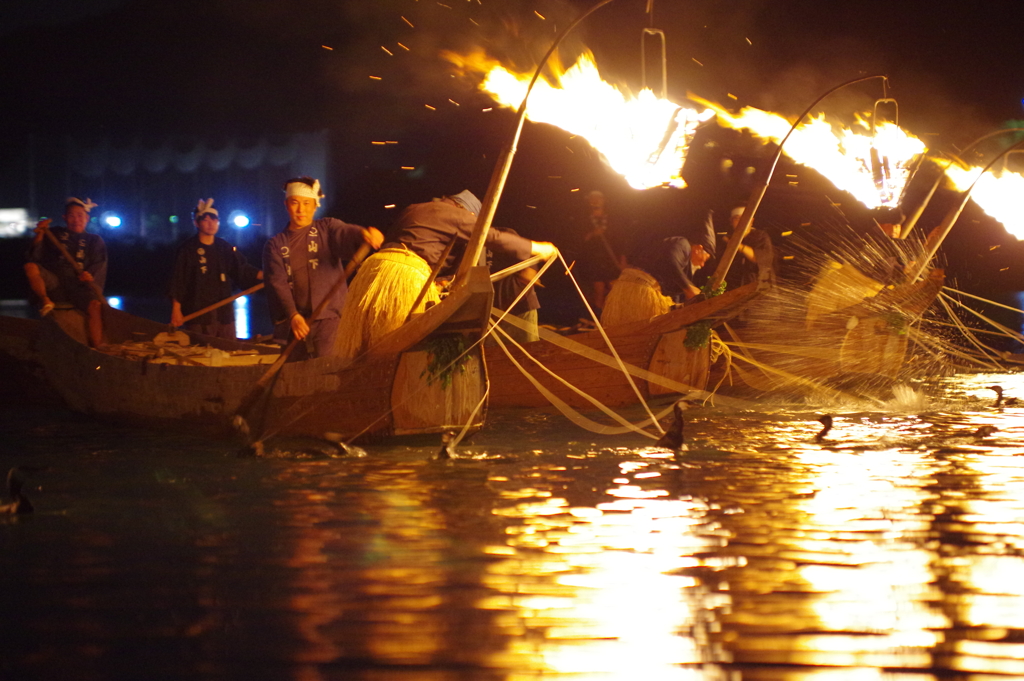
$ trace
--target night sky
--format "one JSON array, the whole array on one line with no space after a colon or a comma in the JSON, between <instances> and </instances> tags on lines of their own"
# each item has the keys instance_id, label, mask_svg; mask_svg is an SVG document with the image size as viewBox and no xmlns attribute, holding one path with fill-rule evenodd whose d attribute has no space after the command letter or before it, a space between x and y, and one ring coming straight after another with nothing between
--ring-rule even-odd
<instances>
[{"instance_id":1,"label":"night sky","mask_svg":"<svg viewBox=\"0 0 1024 681\"><path fill-rule=\"evenodd\" d=\"M331 129L338 175L329 206L330 214L366 224L385 224L391 215L382 208L468 187L483 195L495 156L507 138L511 115L480 111L490 104L470 83L454 77L439 51L482 48L525 69L532 67L558 31L593 3L561 0L307 0L303 2L223 0L52 0L0 5L0 86L6 105L0 142L14 150L26 136L148 138L187 134L210 138ZM616 0L591 16L564 44L563 59L570 60L584 47L592 50L605 77L635 90L639 86L641 28L652 25L667 32L669 96L680 102L688 91L733 106L744 104L793 116L830 87L860 75L888 74L888 95L899 100L900 124L935 148L951 151L1012 120L1023 119L1024 2L937 3L912 0L845 3L786 0L654 0L653 18L645 13L648 0ZM559 131L528 125L498 218L530 236L558 240L561 205L579 198L569 190L599 187L628 206L657 199L640 198L581 144ZM848 121L884 94L878 80L830 96L822 108ZM0 204L26 205L13 153L1 160ZM1010 246L1015 240L988 228L977 247L985 251L993 239ZM370 144L382 138L399 142L387 151ZM416 166L416 174L401 173L400 166Z\"/></svg>"}]
</instances>

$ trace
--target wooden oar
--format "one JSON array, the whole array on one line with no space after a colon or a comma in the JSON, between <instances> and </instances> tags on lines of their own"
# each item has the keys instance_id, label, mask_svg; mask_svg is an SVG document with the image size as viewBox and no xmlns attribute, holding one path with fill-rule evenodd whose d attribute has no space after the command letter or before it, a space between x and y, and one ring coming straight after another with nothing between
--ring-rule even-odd
<instances>
[{"instance_id":1,"label":"wooden oar","mask_svg":"<svg viewBox=\"0 0 1024 681\"><path fill-rule=\"evenodd\" d=\"M183 317L181 325L191 320L229 303L239 298L257 292L265 286L262 282L245 290L199 310Z\"/></svg>"},{"instance_id":2,"label":"wooden oar","mask_svg":"<svg viewBox=\"0 0 1024 681\"><path fill-rule=\"evenodd\" d=\"M243 416L262 396L267 386L281 369L296 346L300 339L293 337L279 357L254 385L249 394L242 402L236 413ZM313 312L309 321L314 320L327 306L340 288L371 251L369 243L363 243L346 266L343 274Z\"/></svg>"},{"instance_id":3,"label":"wooden oar","mask_svg":"<svg viewBox=\"0 0 1024 681\"><path fill-rule=\"evenodd\" d=\"M85 271L77 261L75 260L56 236L51 233L48 224L42 228L46 235L66 260L70 263L77 274L80 275ZM102 304L106 304L107 302L102 292L97 284L92 279L85 283L88 283L97 299Z\"/></svg>"},{"instance_id":4,"label":"wooden oar","mask_svg":"<svg viewBox=\"0 0 1024 681\"><path fill-rule=\"evenodd\" d=\"M428 278L421 289L410 310L407 316L406 321L410 318L426 295L429 287L433 285L440 270L444 265L454 245L456 239L454 235L445 248L439 259L432 269Z\"/></svg>"}]
</instances>

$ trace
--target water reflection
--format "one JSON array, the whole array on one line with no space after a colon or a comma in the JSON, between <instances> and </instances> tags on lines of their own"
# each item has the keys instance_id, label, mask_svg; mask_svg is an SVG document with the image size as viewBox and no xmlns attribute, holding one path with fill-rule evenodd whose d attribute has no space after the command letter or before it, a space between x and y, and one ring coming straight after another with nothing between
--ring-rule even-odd
<instances>
[{"instance_id":1,"label":"water reflection","mask_svg":"<svg viewBox=\"0 0 1024 681\"><path fill-rule=\"evenodd\" d=\"M1002 385L1007 396L1024 395L1021 374L953 376L867 412L862 405L828 405L836 426L822 442L815 439L822 405L758 405L758 410L694 409L687 424L688 450L676 456L629 435L594 442L547 413L492 414L492 423L450 463L427 461L438 446L373 448L365 458L329 458L292 449L264 459L237 459L229 449L172 436L110 430L84 420L34 423L20 416L4 417L0 467L28 461L52 466L29 491L39 511L31 519L0 519L0 592L11 635L0 641L4 663L46 678L54 663L82 671L61 678L125 678L145 660L166 678L425 679L677 679L722 680L952 678L1024 675L1024 407L996 405L991 385Z\"/></svg>"}]
</instances>

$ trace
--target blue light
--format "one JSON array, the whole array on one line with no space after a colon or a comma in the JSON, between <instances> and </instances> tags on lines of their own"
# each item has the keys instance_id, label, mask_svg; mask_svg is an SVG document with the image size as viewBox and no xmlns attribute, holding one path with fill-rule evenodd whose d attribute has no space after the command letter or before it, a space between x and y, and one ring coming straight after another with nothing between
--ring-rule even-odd
<instances>
[{"instance_id":1,"label":"blue light","mask_svg":"<svg viewBox=\"0 0 1024 681\"><path fill-rule=\"evenodd\" d=\"M114 296L106 298L110 307L117 309L122 309L122 299L119 297Z\"/></svg>"},{"instance_id":2,"label":"blue light","mask_svg":"<svg viewBox=\"0 0 1024 681\"><path fill-rule=\"evenodd\" d=\"M103 224L110 228L117 228L122 225L122 221L121 217L110 211L102 213L101 220Z\"/></svg>"},{"instance_id":3,"label":"blue light","mask_svg":"<svg viewBox=\"0 0 1024 681\"><path fill-rule=\"evenodd\" d=\"M248 296L242 296L234 301L234 315L237 337L241 339L248 339L251 337L250 330L250 316L248 306Z\"/></svg>"},{"instance_id":4,"label":"blue light","mask_svg":"<svg viewBox=\"0 0 1024 681\"><path fill-rule=\"evenodd\" d=\"M236 228L245 228L251 224L250 218L242 211L236 210L231 213L229 217L230 223Z\"/></svg>"}]
</instances>

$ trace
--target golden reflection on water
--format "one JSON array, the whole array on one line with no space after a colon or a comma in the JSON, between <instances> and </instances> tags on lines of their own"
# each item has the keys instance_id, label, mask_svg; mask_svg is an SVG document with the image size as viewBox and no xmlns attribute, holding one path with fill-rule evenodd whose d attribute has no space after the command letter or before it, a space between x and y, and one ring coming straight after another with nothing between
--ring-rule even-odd
<instances>
[{"instance_id":1,"label":"golden reflection on water","mask_svg":"<svg viewBox=\"0 0 1024 681\"><path fill-rule=\"evenodd\" d=\"M524 660L533 671L564 674L607 674L609 678L678 679L684 674L679 665L696 665L708 660L710 610L728 606L728 594L712 594L685 571L702 566L697 554L712 550L722 542L707 529L706 506L697 499L661 499L668 491L621 484L606 491L614 500L591 507L571 505L566 499L538 490L510 490L505 495L530 497L494 512L507 520L508 544L489 548L490 554L506 556L489 567L484 582L498 594L479 604L502 612L502 624L519 635L494 662L504 668L523 669Z\"/></svg>"}]
</instances>

